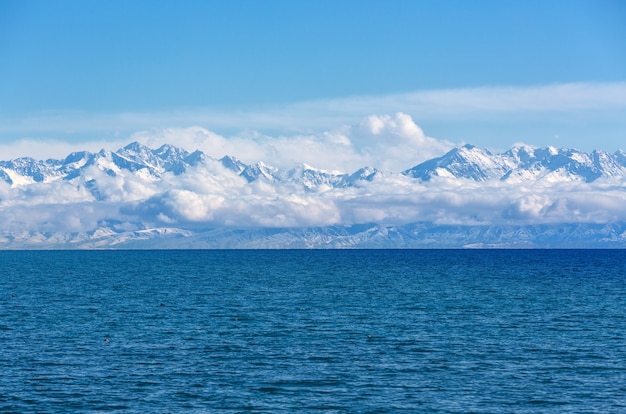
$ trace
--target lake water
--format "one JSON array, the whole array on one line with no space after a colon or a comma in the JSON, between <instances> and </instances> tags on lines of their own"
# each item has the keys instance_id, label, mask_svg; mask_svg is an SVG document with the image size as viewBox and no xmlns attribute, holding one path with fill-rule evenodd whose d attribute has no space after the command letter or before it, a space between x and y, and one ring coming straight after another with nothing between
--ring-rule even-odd
<instances>
[{"instance_id":1,"label":"lake water","mask_svg":"<svg viewBox=\"0 0 626 414\"><path fill-rule=\"evenodd\" d=\"M305 251L0 251L0 412L83 412L103 410L125 412L398 412L483 413L626 412L626 251L586 250L469 250L359 250Z\"/></svg>"}]
</instances>

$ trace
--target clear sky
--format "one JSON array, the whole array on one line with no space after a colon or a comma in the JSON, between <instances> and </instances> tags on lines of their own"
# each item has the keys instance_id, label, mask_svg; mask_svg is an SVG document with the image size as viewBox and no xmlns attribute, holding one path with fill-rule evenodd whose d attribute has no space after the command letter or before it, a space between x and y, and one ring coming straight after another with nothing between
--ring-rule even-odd
<instances>
[{"instance_id":1,"label":"clear sky","mask_svg":"<svg viewBox=\"0 0 626 414\"><path fill-rule=\"evenodd\" d=\"M618 0L516 1L318 1L72 1L0 0L0 150L26 139L40 141L53 140L79 144L91 141L123 140L136 132L158 128L199 126L229 137L253 130L268 134L281 134L321 132L356 122L370 115L407 113L429 136L454 143L467 142L496 149L507 149L516 142L613 151L626 146L626 2Z\"/></svg>"}]
</instances>

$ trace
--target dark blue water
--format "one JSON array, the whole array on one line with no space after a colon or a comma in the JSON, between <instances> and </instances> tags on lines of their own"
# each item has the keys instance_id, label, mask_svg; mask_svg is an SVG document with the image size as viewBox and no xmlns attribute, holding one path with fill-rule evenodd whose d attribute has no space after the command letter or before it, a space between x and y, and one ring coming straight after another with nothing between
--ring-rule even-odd
<instances>
[{"instance_id":1,"label":"dark blue water","mask_svg":"<svg viewBox=\"0 0 626 414\"><path fill-rule=\"evenodd\" d=\"M486 413L561 412L626 412L626 251L124 251L116 252L0 252L0 412L80 412L101 410L127 412L300 412L326 410L332 412L482 412Z\"/></svg>"}]
</instances>

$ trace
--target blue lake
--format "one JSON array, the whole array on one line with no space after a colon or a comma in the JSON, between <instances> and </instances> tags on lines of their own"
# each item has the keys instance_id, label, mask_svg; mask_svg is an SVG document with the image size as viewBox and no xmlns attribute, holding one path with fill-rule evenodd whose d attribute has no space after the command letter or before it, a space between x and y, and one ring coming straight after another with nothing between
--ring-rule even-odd
<instances>
[{"instance_id":1,"label":"blue lake","mask_svg":"<svg viewBox=\"0 0 626 414\"><path fill-rule=\"evenodd\" d=\"M152 412L436 412L447 413L626 412L626 250L309 250L229 251L0 251L0 412L87 412L91 411Z\"/></svg>"}]
</instances>

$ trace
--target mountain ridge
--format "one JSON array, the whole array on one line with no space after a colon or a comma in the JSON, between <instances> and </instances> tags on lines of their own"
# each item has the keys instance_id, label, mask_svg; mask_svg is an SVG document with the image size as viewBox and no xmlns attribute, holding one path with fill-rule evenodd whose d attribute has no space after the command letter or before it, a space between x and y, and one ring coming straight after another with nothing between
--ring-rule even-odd
<instances>
[{"instance_id":1,"label":"mountain ridge","mask_svg":"<svg viewBox=\"0 0 626 414\"><path fill-rule=\"evenodd\" d=\"M579 181L592 182L601 177L626 176L626 155L620 150L611 154L596 149L591 154L572 149L564 148L558 149L553 147L535 148L528 146L516 146L501 154L493 154L488 150L475 147L471 145L465 145L450 151L442 156L424 162L402 172L405 175L427 181L435 177L467 178L476 181L499 180L505 182L514 182L543 179L550 181L561 181L569 179Z\"/></svg>"},{"instance_id":2,"label":"mountain ridge","mask_svg":"<svg viewBox=\"0 0 626 414\"><path fill-rule=\"evenodd\" d=\"M37 160L26 156L0 163L0 248L19 249L218 248L560 248L567 247L626 248L626 153L620 150L612 154L598 150L588 153L566 148L517 146L499 154L467 144L397 173L366 166L352 172L319 169L303 163L284 170L261 161L246 164L230 154L217 159L199 150L191 152L168 144L153 149L134 141L116 151L74 151L62 159Z\"/></svg>"},{"instance_id":3,"label":"mountain ridge","mask_svg":"<svg viewBox=\"0 0 626 414\"><path fill-rule=\"evenodd\" d=\"M467 179L478 182L499 181L511 183L530 180L563 181L567 180L592 182L601 177L616 177L626 176L626 152L619 150L612 154L598 150L588 153L568 148L516 146L503 153L495 154L486 149L468 145L454 148L442 156L424 161L398 174L424 181L441 178ZM184 174L188 168L215 159L199 150L191 152L166 143L155 150L137 142L133 142L115 151L100 151L94 154L86 151L73 152L63 159L37 160L28 156L0 162L0 179L11 185L21 185L50 182L59 179L71 180L79 176L84 169L95 165L111 175L115 175L124 170L134 173L146 169L146 177L159 178L162 174L170 172L176 175ZM370 181L383 172L370 166L364 166L355 172L327 171L304 164L288 170L282 170L260 161L247 165L231 155L226 155L218 160L224 167L251 182L261 179L272 181L288 181L300 178L306 187L312 189L320 185L340 186L351 186L357 179Z\"/></svg>"}]
</instances>

